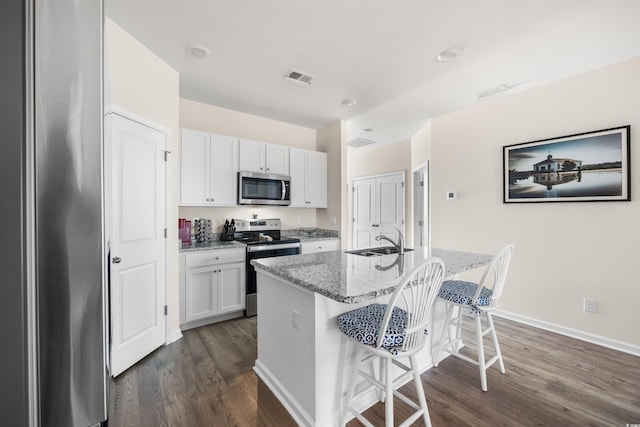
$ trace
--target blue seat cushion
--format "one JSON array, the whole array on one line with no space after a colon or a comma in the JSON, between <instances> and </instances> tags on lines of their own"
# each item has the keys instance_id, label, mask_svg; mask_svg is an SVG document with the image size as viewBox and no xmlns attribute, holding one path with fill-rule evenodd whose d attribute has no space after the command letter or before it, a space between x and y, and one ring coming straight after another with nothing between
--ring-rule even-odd
<instances>
[{"instance_id":1,"label":"blue seat cushion","mask_svg":"<svg viewBox=\"0 0 640 427\"><path fill-rule=\"evenodd\" d=\"M473 299L479 285L477 283L458 280L448 280L443 282L439 291L438 297L456 304L470 306L472 312L479 314L481 310L477 307L488 306L491 302L492 294L492 290L483 287L477 302L475 305L472 305Z\"/></svg>"},{"instance_id":2,"label":"blue seat cushion","mask_svg":"<svg viewBox=\"0 0 640 427\"><path fill-rule=\"evenodd\" d=\"M341 332L347 336L354 339L362 344L376 346L382 322L387 308L387 304L372 304L341 314L338 318L338 326ZM407 312L394 306L388 326L383 339L382 347L393 354L398 354L398 348L404 343L405 331L407 324Z\"/></svg>"}]
</instances>

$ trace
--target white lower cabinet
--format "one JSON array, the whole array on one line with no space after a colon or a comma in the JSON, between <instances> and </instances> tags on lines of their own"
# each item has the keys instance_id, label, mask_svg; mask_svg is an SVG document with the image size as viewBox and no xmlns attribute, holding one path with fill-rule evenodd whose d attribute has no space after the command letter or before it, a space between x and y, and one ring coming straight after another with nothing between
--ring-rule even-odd
<instances>
[{"instance_id":1,"label":"white lower cabinet","mask_svg":"<svg viewBox=\"0 0 640 427\"><path fill-rule=\"evenodd\" d=\"M302 242L301 245L301 253L304 254L322 252L327 251L340 250L340 239L324 239L322 240L317 240Z\"/></svg>"},{"instance_id":2,"label":"white lower cabinet","mask_svg":"<svg viewBox=\"0 0 640 427\"><path fill-rule=\"evenodd\" d=\"M182 329L204 325L229 318L228 314L244 310L246 304L245 293L246 280L245 259L245 248L236 249L218 249L181 254L181 306L180 321Z\"/></svg>"}]
</instances>

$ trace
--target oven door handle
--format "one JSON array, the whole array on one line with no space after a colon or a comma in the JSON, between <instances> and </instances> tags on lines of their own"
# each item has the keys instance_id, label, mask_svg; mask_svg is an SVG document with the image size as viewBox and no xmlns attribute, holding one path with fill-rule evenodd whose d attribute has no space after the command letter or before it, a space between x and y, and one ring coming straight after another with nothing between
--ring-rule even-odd
<instances>
[{"instance_id":1,"label":"oven door handle","mask_svg":"<svg viewBox=\"0 0 640 427\"><path fill-rule=\"evenodd\" d=\"M247 252L256 252L270 250L286 249L295 248L300 248L300 243L288 243L290 244L264 245L251 245L247 246Z\"/></svg>"}]
</instances>

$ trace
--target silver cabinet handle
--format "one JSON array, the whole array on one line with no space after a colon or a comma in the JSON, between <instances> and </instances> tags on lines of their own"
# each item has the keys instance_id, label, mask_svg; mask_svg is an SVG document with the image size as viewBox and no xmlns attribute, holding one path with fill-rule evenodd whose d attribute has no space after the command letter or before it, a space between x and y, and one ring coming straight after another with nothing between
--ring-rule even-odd
<instances>
[{"instance_id":1,"label":"silver cabinet handle","mask_svg":"<svg viewBox=\"0 0 640 427\"><path fill-rule=\"evenodd\" d=\"M379 224L372 224L372 227L379 227Z\"/></svg>"},{"instance_id":2,"label":"silver cabinet handle","mask_svg":"<svg viewBox=\"0 0 640 427\"><path fill-rule=\"evenodd\" d=\"M113 257L112 259L112 263L115 264L117 264L121 262L121 258L119 257Z\"/></svg>"}]
</instances>

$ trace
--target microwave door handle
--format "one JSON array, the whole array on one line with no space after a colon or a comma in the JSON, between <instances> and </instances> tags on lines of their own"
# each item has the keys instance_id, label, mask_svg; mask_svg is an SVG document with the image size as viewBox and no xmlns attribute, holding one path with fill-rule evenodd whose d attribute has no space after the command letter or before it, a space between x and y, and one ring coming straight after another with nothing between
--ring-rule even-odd
<instances>
[{"instance_id":1,"label":"microwave door handle","mask_svg":"<svg viewBox=\"0 0 640 427\"><path fill-rule=\"evenodd\" d=\"M281 200L285 200L286 194L286 184L284 180L281 181L282 187L281 196Z\"/></svg>"}]
</instances>

